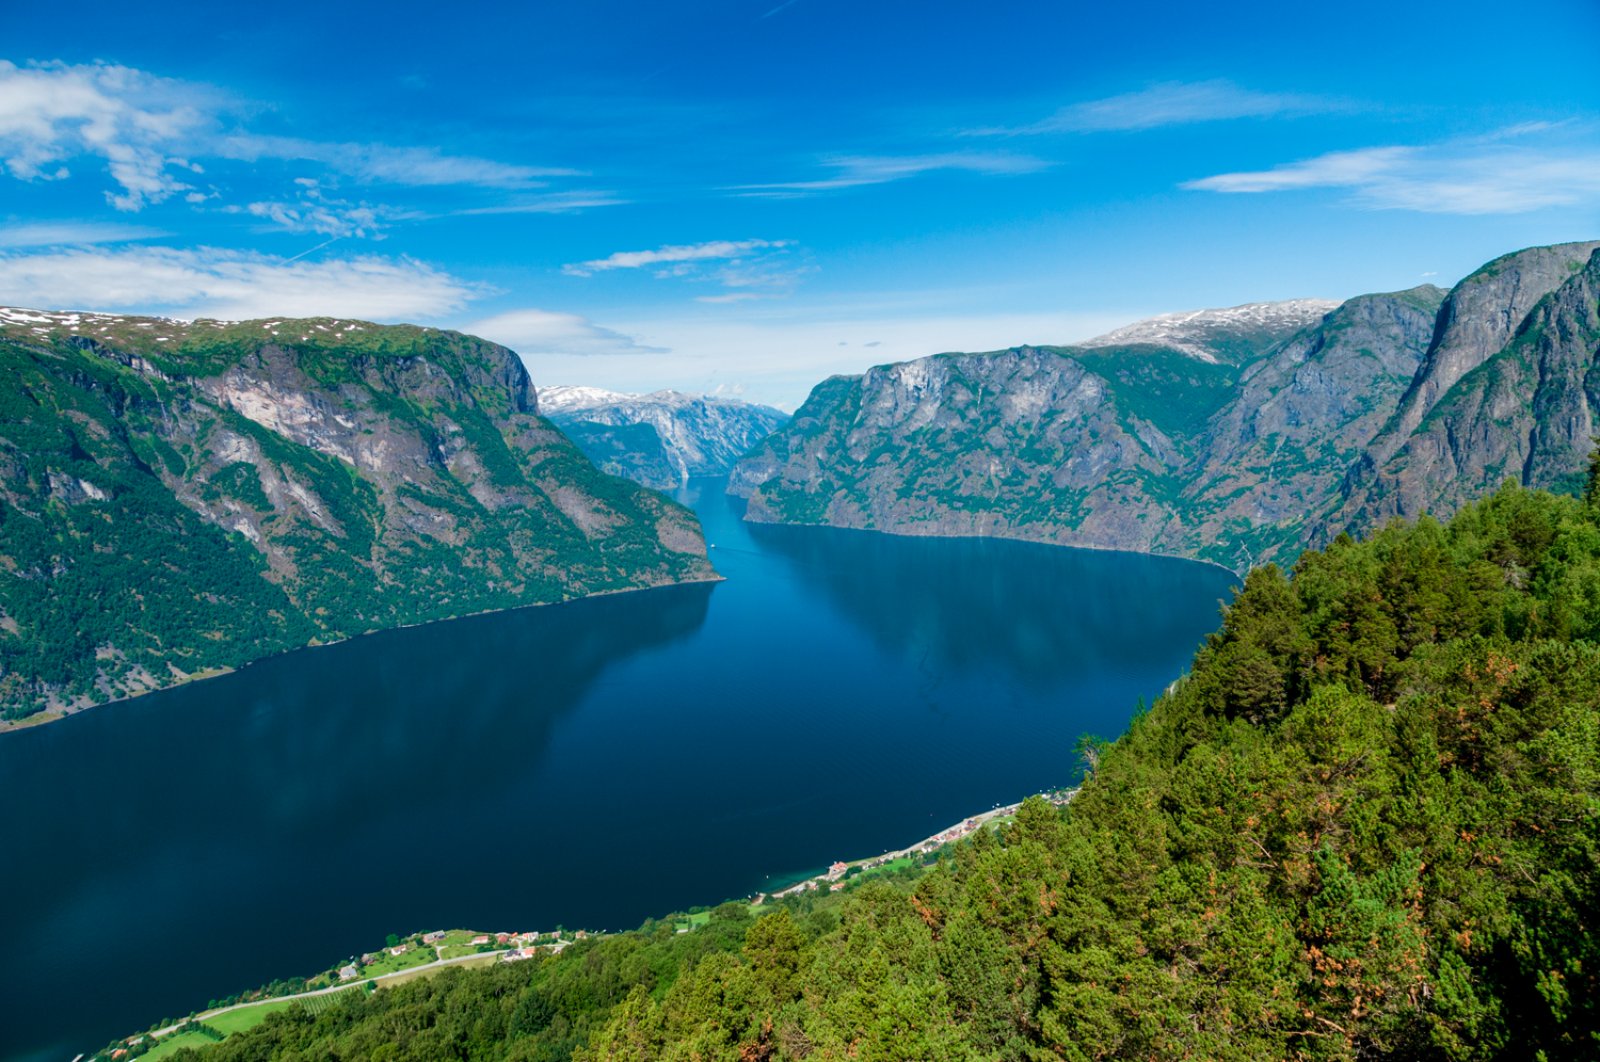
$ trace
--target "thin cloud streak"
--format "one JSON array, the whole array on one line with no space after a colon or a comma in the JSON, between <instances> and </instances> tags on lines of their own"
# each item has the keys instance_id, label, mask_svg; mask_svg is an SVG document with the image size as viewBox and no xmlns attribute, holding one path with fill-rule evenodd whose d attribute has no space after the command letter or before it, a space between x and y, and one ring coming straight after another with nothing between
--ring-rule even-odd
<instances>
[{"instance_id":1,"label":"thin cloud streak","mask_svg":"<svg viewBox=\"0 0 1600 1062\"><path fill-rule=\"evenodd\" d=\"M758 252L789 247L793 241L779 240L750 239L739 241L711 241L690 245L668 245L652 250L616 252L604 258L564 265L561 272L571 276L586 277L599 272L621 269L632 269L661 264L698 262L710 260L726 260L743 258Z\"/></svg>"},{"instance_id":2,"label":"thin cloud streak","mask_svg":"<svg viewBox=\"0 0 1600 1062\"><path fill-rule=\"evenodd\" d=\"M728 189L742 196L783 198L886 183L940 171L953 171L989 175L1016 175L1034 173L1052 166L1050 162L1027 155L971 152L952 152L911 156L837 156L824 159L823 165L836 171L833 177L806 180L740 185Z\"/></svg>"},{"instance_id":3,"label":"thin cloud streak","mask_svg":"<svg viewBox=\"0 0 1600 1062\"><path fill-rule=\"evenodd\" d=\"M1286 117L1334 113L1353 109L1347 102L1309 95L1259 92L1243 88L1230 81L1218 79L1200 82L1163 82L1135 92L1072 104L1037 122L1016 126L999 126L963 131L965 136L1022 136L1061 133L1132 132L1171 126L1242 119Z\"/></svg>"},{"instance_id":4,"label":"thin cloud streak","mask_svg":"<svg viewBox=\"0 0 1600 1062\"><path fill-rule=\"evenodd\" d=\"M458 217L527 214L561 214L611 206L628 205L631 201L609 192L580 190L565 192L553 193L533 199L527 199L481 207L465 208L449 212L448 216Z\"/></svg>"},{"instance_id":5,"label":"thin cloud streak","mask_svg":"<svg viewBox=\"0 0 1600 1062\"><path fill-rule=\"evenodd\" d=\"M44 222L0 226L0 248L15 249L42 247L81 246L131 242L164 237L171 235L163 230L148 227L105 222Z\"/></svg>"},{"instance_id":6,"label":"thin cloud streak","mask_svg":"<svg viewBox=\"0 0 1600 1062\"><path fill-rule=\"evenodd\" d=\"M476 157L446 155L432 148L398 147L374 143L324 142L275 136L235 135L221 138L210 146L217 156L250 163L268 158L319 162L340 173L371 183L385 183L416 187L464 186L511 190L546 187L549 179L585 176L584 171L566 168L518 166Z\"/></svg>"},{"instance_id":7,"label":"thin cloud streak","mask_svg":"<svg viewBox=\"0 0 1600 1062\"><path fill-rule=\"evenodd\" d=\"M1394 209L1437 214L1478 215L1519 214L1550 207L1600 202L1600 149L1519 146L1485 137L1470 142L1429 146L1386 146L1330 153L1264 170L1225 173L1183 183L1185 189L1230 194L1251 194L1320 189L1346 190L1356 205L1374 209Z\"/></svg>"}]
</instances>

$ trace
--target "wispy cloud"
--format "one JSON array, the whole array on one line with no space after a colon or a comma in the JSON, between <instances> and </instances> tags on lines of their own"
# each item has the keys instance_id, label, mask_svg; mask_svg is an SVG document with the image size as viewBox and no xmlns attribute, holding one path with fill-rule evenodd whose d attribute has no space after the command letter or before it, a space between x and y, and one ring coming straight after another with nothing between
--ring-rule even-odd
<instances>
[{"instance_id":1,"label":"wispy cloud","mask_svg":"<svg viewBox=\"0 0 1600 1062\"><path fill-rule=\"evenodd\" d=\"M822 165L833 172L831 176L813 179L734 186L731 190L741 195L765 197L792 197L863 186L883 184L939 171L956 171L989 175L1012 175L1032 173L1048 168L1052 163L1028 155L1005 153L970 152L952 152L909 156L835 156L824 159Z\"/></svg>"},{"instance_id":2,"label":"wispy cloud","mask_svg":"<svg viewBox=\"0 0 1600 1062\"><path fill-rule=\"evenodd\" d=\"M796 244L790 240L747 239L709 241L693 244L669 245L647 250L617 252L603 258L568 264L562 268L567 275L581 277L618 270L649 269L657 279L674 279L703 284L712 283L726 290L719 294L698 296L696 301L713 304L738 302L761 298L779 298L789 295L815 267L796 255Z\"/></svg>"},{"instance_id":3,"label":"wispy cloud","mask_svg":"<svg viewBox=\"0 0 1600 1062\"><path fill-rule=\"evenodd\" d=\"M1386 146L1331 153L1262 170L1219 174L1183 184L1186 189L1237 194L1265 193L1312 189L1344 189L1358 206L1460 215L1514 214L1552 207L1600 202L1600 148L1589 146L1523 146L1512 135L1426 146ZM1547 127L1520 127L1524 132L1543 132Z\"/></svg>"},{"instance_id":4,"label":"wispy cloud","mask_svg":"<svg viewBox=\"0 0 1600 1062\"><path fill-rule=\"evenodd\" d=\"M700 303L716 305L723 304L730 304L770 297L759 292L745 291L723 293L715 295L697 296L695 301Z\"/></svg>"},{"instance_id":5,"label":"wispy cloud","mask_svg":"<svg viewBox=\"0 0 1600 1062\"><path fill-rule=\"evenodd\" d=\"M269 136L251 131L243 117L249 108L211 86L158 77L145 71L104 63L74 65L58 62L18 65L0 59L0 162L13 178L32 181L66 180L80 160L95 159L115 184L106 199L118 210L135 211L180 195L197 205L219 196L214 181L226 182L229 165L273 160L316 164L318 176L336 175L363 185L412 188L458 187L501 192L526 192L547 187L554 180L583 176L575 169L514 164L474 156L445 154L435 148ZM333 221L306 219L317 212L265 200L240 208L309 231L332 231ZM346 229L372 232L375 226L347 223ZM600 197L586 192L585 205L599 205Z\"/></svg>"},{"instance_id":6,"label":"wispy cloud","mask_svg":"<svg viewBox=\"0 0 1600 1062\"><path fill-rule=\"evenodd\" d=\"M1137 131L1169 126L1251 118L1285 117L1332 112L1351 109L1348 103L1317 96L1253 91L1223 79L1198 82L1163 82L1135 92L1071 104L1038 121L1022 125L989 127L965 131L968 136L1008 136L1071 133Z\"/></svg>"},{"instance_id":7,"label":"wispy cloud","mask_svg":"<svg viewBox=\"0 0 1600 1062\"><path fill-rule=\"evenodd\" d=\"M616 252L606 257L563 266L563 272L569 275L586 277L595 273L619 269L631 269L670 263L684 263L745 258L757 252L790 247L793 241L779 240L750 239L739 241L710 241L688 245L669 245L650 250Z\"/></svg>"},{"instance_id":8,"label":"wispy cloud","mask_svg":"<svg viewBox=\"0 0 1600 1062\"><path fill-rule=\"evenodd\" d=\"M223 207L224 212L246 215L260 219L274 227L294 232L321 234L332 237L382 237L384 228L397 221L411 219L421 215L385 206L347 200L324 189L316 179L300 178L295 182L297 194L292 200L261 201Z\"/></svg>"},{"instance_id":9,"label":"wispy cloud","mask_svg":"<svg viewBox=\"0 0 1600 1062\"><path fill-rule=\"evenodd\" d=\"M580 189L568 191L548 193L530 197L520 197L508 202L451 211L454 216L472 216L518 214L558 214L573 213L590 209L628 204L629 200L607 191Z\"/></svg>"},{"instance_id":10,"label":"wispy cloud","mask_svg":"<svg viewBox=\"0 0 1600 1062\"><path fill-rule=\"evenodd\" d=\"M466 326L464 330L510 347L525 356L560 355L595 356L654 354L667 353L667 349L643 345L628 335L599 325L580 315L529 308L503 313L476 321Z\"/></svg>"},{"instance_id":11,"label":"wispy cloud","mask_svg":"<svg viewBox=\"0 0 1600 1062\"><path fill-rule=\"evenodd\" d=\"M143 226L114 223L67 221L58 222L29 223L0 226L0 248L15 249L43 247L81 246L130 242L163 237L169 234L161 230Z\"/></svg>"},{"instance_id":12,"label":"wispy cloud","mask_svg":"<svg viewBox=\"0 0 1600 1062\"><path fill-rule=\"evenodd\" d=\"M334 316L389 320L427 319L458 311L485 290L413 259L366 256L318 261L295 261L272 256L207 248L185 249L137 247L133 248L84 248L0 256L0 304L55 308L137 311L184 317L251 318L269 316Z\"/></svg>"},{"instance_id":13,"label":"wispy cloud","mask_svg":"<svg viewBox=\"0 0 1600 1062\"><path fill-rule=\"evenodd\" d=\"M314 161L328 166L331 170L363 181L415 187L468 186L492 189L519 190L546 186L551 178L584 176L582 170L514 165L477 157L445 155L432 148L400 147L368 143L324 142L284 137L237 134L220 137L207 148L220 157L250 162L266 159Z\"/></svg>"}]
</instances>

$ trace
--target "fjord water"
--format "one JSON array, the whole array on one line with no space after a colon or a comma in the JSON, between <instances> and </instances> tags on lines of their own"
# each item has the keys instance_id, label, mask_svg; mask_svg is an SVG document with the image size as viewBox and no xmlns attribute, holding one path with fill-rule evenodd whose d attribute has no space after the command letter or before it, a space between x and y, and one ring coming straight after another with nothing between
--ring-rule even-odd
<instances>
[{"instance_id":1,"label":"fjord water","mask_svg":"<svg viewBox=\"0 0 1600 1062\"><path fill-rule=\"evenodd\" d=\"M650 916L774 887L830 863L907 844L969 813L1074 780L1079 736L1120 734L1140 699L1150 700L1185 667L1234 577L1191 562L991 540L940 540L742 523L741 506L710 481L693 483L684 498L700 512L723 582L623 595L395 631L264 661L234 674L0 737L0 890L6 957L0 968L0 1058L66 1060L111 1038L278 977L308 974L397 933L456 926L486 929L630 928Z\"/></svg>"}]
</instances>

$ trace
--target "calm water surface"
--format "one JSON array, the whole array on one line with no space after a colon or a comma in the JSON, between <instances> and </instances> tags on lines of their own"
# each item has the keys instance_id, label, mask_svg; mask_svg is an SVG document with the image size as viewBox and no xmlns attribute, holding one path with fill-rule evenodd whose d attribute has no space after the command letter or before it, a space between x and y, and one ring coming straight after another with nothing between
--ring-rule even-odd
<instances>
[{"instance_id":1,"label":"calm water surface","mask_svg":"<svg viewBox=\"0 0 1600 1062\"><path fill-rule=\"evenodd\" d=\"M1112 736L1186 665L1233 579L1221 570L1181 561L987 540L909 539L846 531L745 525L717 482L695 483L685 497L700 513L725 583L659 590L444 623L281 656L221 678L0 737L0 932L0 1058L67 1060L116 1036L278 977L308 974L397 932L461 926L486 929L629 928L651 915L766 889L843 859L901 846L968 814L1074 778L1074 742L1083 734Z\"/></svg>"}]
</instances>

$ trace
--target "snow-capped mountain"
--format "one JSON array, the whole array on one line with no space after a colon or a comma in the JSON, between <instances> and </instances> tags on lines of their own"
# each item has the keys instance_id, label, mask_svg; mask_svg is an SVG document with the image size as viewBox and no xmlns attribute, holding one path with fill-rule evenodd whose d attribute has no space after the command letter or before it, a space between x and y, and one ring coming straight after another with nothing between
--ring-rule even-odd
<instances>
[{"instance_id":1,"label":"snow-capped mountain","mask_svg":"<svg viewBox=\"0 0 1600 1062\"><path fill-rule=\"evenodd\" d=\"M1318 299L1295 299L1286 301L1253 303L1227 308L1168 313L1137 322L1075 345L1083 347L1154 345L1177 350L1209 363L1230 363L1236 361L1234 351L1244 348L1252 351L1281 340L1317 323L1340 303Z\"/></svg>"},{"instance_id":2,"label":"snow-capped mountain","mask_svg":"<svg viewBox=\"0 0 1600 1062\"><path fill-rule=\"evenodd\" d=\"M718 396L691 395L669 390L640 395L580 386L553 386L540 389L538 396L539 411L560 426L602 470L661 490L675 489L690 477L726 475L736 460L788 420L788 415L774 408Z\"/></svg>"}]
</instances>

